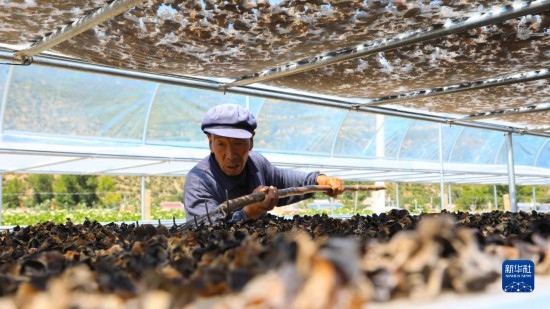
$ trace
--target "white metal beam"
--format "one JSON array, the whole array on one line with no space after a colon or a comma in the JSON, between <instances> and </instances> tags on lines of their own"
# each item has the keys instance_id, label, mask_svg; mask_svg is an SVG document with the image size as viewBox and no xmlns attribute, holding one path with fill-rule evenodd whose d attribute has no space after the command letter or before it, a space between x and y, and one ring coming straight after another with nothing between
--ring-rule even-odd
<instances>
[{"instance_id":1,"label":"white metal beam","mask_svg":"<svg viewBox=\"0 0 550 309\"><path fill-rule=\"evenodd\" d=\"M221 83L217 81L186 76L144 73L97 65L87 64L74 59L55 55L44 55L33 58L34 64L86 72L103 74L156 82L173 85L223 92L240 94L295 102L349 110L353 108L354 102L337 98L307 93L301 93L260 86L250 86L225 89L219 87ZM439 123L448 124L452 121L454 125L504 132L509 132L550 138L550 132L530 131L523 128L516 128L505 125L491 123L460 121L456 118L450 118L419 111L400 110L395 108L387 108L380 106L365 106L355 109L359 112L371 113ZM7 52L0 47L0 59L11 59Z\"/></svg>"},{"instance_id":2,"label":"white metal beam","mask_svg":"<svg viewBox=\"0 0 550 309\"><path fill-rule=\"evenodd\" d=\"M535 104L527 106L517 107L519 108L501 109L487 112L472 114L468 116L460 118L457 120L465 121L469 121L482 119L496 117L514 115L530 113L541 112L550 110L550 103L544 103L540 104Z\"/></svg>"},{"instance_id":3,"label":"white metal beam","mask_svg":"<svg viewBox=\"0 0 550 309\"><path fill-rule=\"evenodd\" d=\"M30 47L16 52L14 56L15 59L23 63L33 56L38 54L83 32L109 19L126 11L145 0L115 0L104 7L99 9L93 13L55 31L48 36L38 41Z\"/></svg>"},{"instance_id":4,"label":"white metal beam","mask_svg":"<svg viewBox=\"0 0 550 309\"><path fill-rule=\"evenodd\" d=\"M514 162L513 149L512 134L507 132L506 137L507 160L508 174L508 179L509 191L511 210L514 213L518 211L517 202L517 197L515 179L515 169Z\"/></svg>"},{"instance_id":5,"label":"white metal beam","mask_svg":"<svg viewBox=\"0 0 550 309\"><path fill-rule=\"evenodd\" d=\"M408 101L413 100L436 96L447 95L466 91L470 91L483 89L519 83L523 83L531 81L550 78L550 69L542 69L526 72L518 73L477 81L466 81L461 83L428 89L421 90L372 99L362 103L355 104L354 107L369 106L376 106L404 101Z\"/></svg>"}]
</instances>

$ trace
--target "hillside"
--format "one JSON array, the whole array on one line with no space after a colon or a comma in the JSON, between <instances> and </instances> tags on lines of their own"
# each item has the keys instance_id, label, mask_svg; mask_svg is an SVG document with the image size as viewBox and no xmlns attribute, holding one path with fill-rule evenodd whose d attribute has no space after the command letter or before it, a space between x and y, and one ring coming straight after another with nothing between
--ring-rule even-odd
<instances>
[{"instance_id":1,"label":"hillside","mask_svg":"<svg viewBox=\"0 0 550 309\"><path fill-rule=\"evenodd\" d=\"M61 175L50 176L49 184L45 185L36 179L39 175L11 174L3 174L3 203L8 207L18 205L33 206L33 196L37 191L46 196L40 200L50 199L55 195L59 201L59 195L75 194L81 197L73 199L78 203L85 199L88 194L96 194L104 199L107 194L113 194L119 197L112 197L110 205L116 205L120 204L138 206L141 202L141 176L97 176L95 183L88 187L85 180L80 183L66 183L59 186ZM503 185L460 185L452 184L450 200L455 206L454 210L461 210L465 211L491 209L490 205L495 203L495 190L496 190L498 210L503 208L502 196L508 193L508 187ZM434 207L439 210L440 198L440 184L425 184L403 183L399 184L399 196L396 196L396 183L386 183L386 206L426 207L426 211ZM157 206L164 202L182 201L185 177L171 177L149 176L145 179L145 188L150 192L152 205ZM536 186L534 194L532 186L517 186L518 202L530 204L533 200L533 195L538 203L550 203L550 186ZM347 204L353 203L355 197L350 193L339 197ZM108 179L110 184L106 187L98 185L98 178ZM370 196L369 192L364 192L359 195L359 200L362 201ZM449 185L445 184L445 193L448 199ZM351 181L346 184L357 184ZM84 176L85 179L94 177ZM18 197L20 201L13 201Z\"/></svg>"}]
</instances>

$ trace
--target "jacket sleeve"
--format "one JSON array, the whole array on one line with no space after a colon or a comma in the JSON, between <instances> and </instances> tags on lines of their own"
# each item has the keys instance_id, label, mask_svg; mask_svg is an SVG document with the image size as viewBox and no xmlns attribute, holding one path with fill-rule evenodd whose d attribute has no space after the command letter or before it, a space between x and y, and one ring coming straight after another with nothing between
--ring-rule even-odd
<instances>
[{"instance_id":1,"label":"jacket sleeve","mask_svg":"<svg viewBox=\"0 0 550 309\"><path fill-rule=\"evenodd\" d=\"M201 176L201 171L192 170L187 175L184 187L184 207L187 217L187 221L192 221L196 217L202 216L207 214L207 208L209 213L212 215L211 220L218 220L223 214L214 214L214 210L218 208L219 203L214 195L212 190L208 190L209 186L207 180L209 178L204 175Z\"/></svg>"},{"instance_id":2,"label":"jacket sleeve","mask_svg":"<svg viewBox=\"0 0 550 309\"><path fill-rule=\"evenodd\" d=\"M316 184L317 175L320 173L316 171L308 173L294 170L290 169L280 169L275 167L276 173L276 177L280 177L279 181L279 185L277 185L277 188L281 188L298 187ZM277 206L283 206L301 201L312 197L313 195L311 192L310 194L298 195L285 198L279 199Z\"/></svg>"},{"instance_id":3,"label":"jacket sleeve","mask_svg":"<svg viewBox=\"0 0 550 309\"><path fill-rule=\"evenodd\" d=\"M297 187L311 185L315 185L319 171L307 172L284 168L279 168L272 165L267 159L262 156L259 159L263 168L266 181L266 185L274 186L280 189L292 187ZM279 199L277 206L282 206L298 202L313 196L313 194L307 194L303 195L293 196Z\"/></svg>"}]
</instances>

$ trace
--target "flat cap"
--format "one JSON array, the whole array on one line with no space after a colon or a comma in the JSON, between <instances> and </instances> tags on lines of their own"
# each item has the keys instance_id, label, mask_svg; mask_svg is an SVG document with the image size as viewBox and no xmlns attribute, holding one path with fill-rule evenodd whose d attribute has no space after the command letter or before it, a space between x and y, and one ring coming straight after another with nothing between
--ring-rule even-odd
<instances>
[{"instance_id":1,"label":"flat cap","mask_svg":"<svg viewBox=\"0 0 550 309\"><path fill-rule=\"evenodd\" d=\"M203 132L225 137L246 139L252 137L257 125L254 115L248 110L237 104L222 104L214 107L207 111L201 125Z\"/></svg>"}]
</instances>

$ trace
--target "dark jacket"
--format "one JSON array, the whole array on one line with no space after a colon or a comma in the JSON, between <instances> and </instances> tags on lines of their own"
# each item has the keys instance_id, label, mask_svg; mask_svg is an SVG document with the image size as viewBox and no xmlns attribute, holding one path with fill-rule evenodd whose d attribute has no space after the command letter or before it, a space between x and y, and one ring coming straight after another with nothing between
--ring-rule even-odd
<instances>
[{"instance_id":1,"label":"dark jacket","mask_svg":"<svg viewBox=\"0 0 550 309\"><path fill-rule=\"evenodd\" d=\"M206 214L206 207L210 213L228 198L232 199L252 193L257 186L273 186L279 189L310 185L315 185L319 172L312 172L308 173L289 169L278 168L274 166L261 154L251 151L242 174L237 176L227 176L220 169L213 154L203 159L187 174L184 189L184 205L188 221L193 220L193 216L201 216ZM298 202L312 196L312 194L288 197L279 199L277 206L282 206ZM232 221L245 219L244 211L240 210L230 217Z\"/></svg>"}]
</instances>

